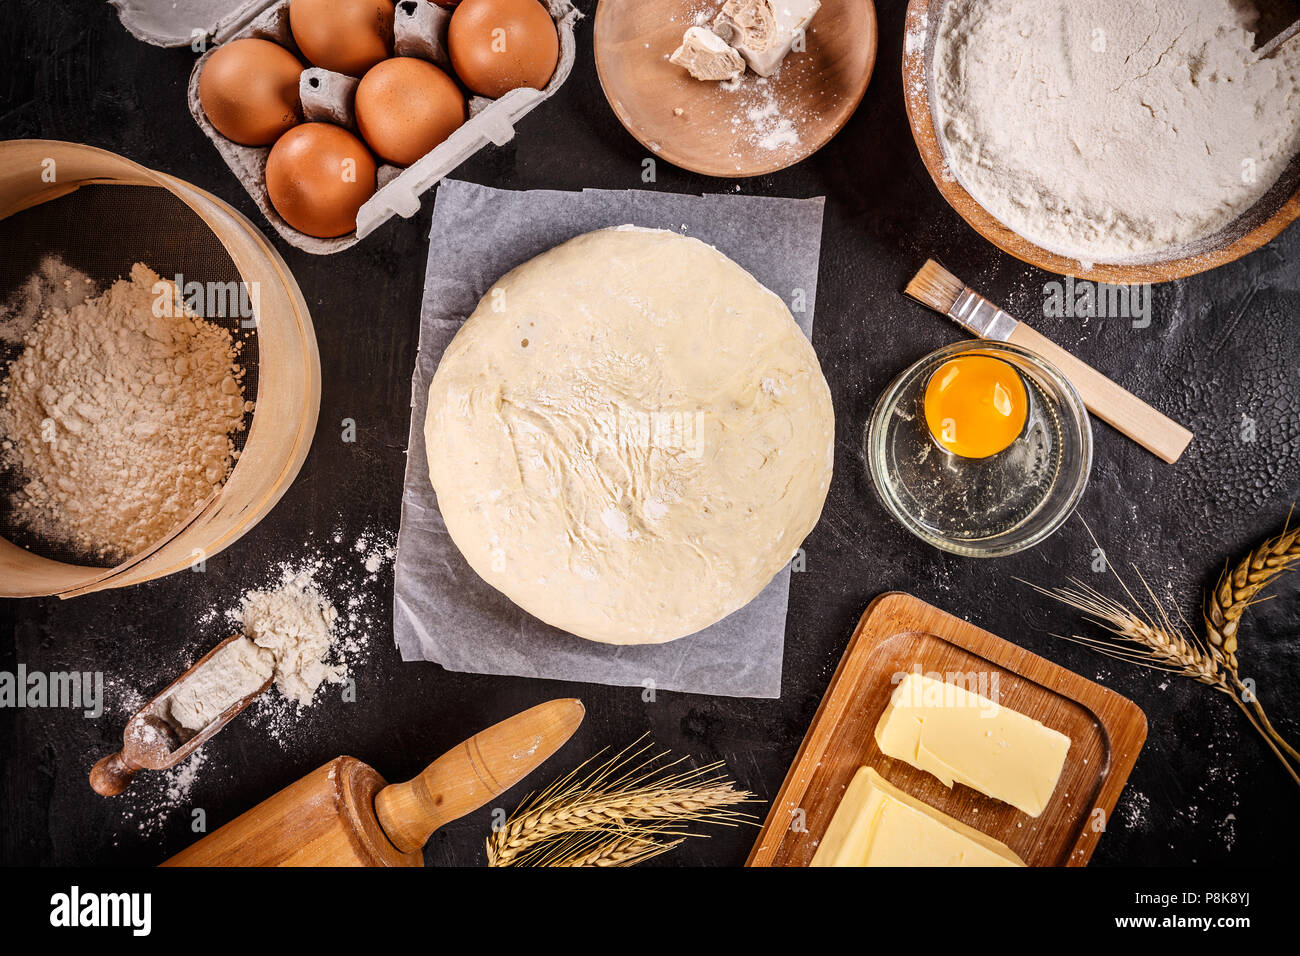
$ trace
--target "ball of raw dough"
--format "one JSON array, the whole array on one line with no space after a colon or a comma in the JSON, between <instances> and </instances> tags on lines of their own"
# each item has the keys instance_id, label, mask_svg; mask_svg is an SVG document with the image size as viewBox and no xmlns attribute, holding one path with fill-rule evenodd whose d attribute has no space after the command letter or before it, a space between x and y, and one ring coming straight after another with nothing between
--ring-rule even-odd
<instances>
[{"instance_id":1,"label":"ball of raw dough","mask_svg":"<svg viewBox=\"0 0 1300 956\"><path fill-rule=\"evenodd\" d=\"M475 572L530 614L583 638L617 644L662 643L699 631L750 602L790 559L819 517L833 470L834 419L831 399L814 351L783 302L732 261L705 243L670 232L623 227L581 235L510 272L488 293L449 345L431 383L425 433L431 478L449 534Z\"/></svg>"}]
</instances>

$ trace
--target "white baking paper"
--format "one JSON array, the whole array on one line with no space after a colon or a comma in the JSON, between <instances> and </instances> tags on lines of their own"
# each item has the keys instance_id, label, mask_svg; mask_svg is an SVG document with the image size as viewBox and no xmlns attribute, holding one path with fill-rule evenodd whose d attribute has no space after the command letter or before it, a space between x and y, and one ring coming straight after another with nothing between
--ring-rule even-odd
<instances>
[{"instance_id":1,"label":"white baking paper","mask_svg":"<svg viewBox=\"0 0 1300 956\"><path fill-rule=\"evenodd\" d=\"M779 698L790 571L787 565L752 603L701 632L663 645L615 646L586 641L536 620L478 577L448 536L430 483L423 434L428 387L444 349L484 295L504 273L568 239L596 229L627 224L678 231L714 245L797 309L795 318L810 337L814 312L824 199L799 200L732 195L689 196L647 191L596 190L511 192L449 179L439 187L434 211L422 306L419 351L412 381L412 412L395 573L394 632L403 660L432 660L452 671L545 678L731 696Z\"/></svg>"}]
</instances>

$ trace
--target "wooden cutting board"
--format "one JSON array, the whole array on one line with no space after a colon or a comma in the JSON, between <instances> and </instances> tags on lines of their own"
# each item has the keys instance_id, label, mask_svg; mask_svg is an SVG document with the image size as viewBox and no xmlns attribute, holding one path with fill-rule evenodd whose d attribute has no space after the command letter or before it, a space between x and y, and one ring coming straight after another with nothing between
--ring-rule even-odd
<instances>
[{"instance_id":1,"label":"wooden cutting board","mask_svg":"<svg viewBox=\"0 0 1300 956\"><path fill-rule=\"evenodd\" d=\"M1006 844L1030 866L1085 866L1105 828L1147 735L1146 717L1134 703L1097 684L904 593L895 592L879 596L864 613L747 861L750 866L808 866L851 778L860 766L871 766L896 787ZM1071 737L1071 745L1055 793L1038 819L959 784L950 790L936 778L879 752L873 733L894 689L894 676L918 668L925 672L981 674L996 683L999 702Z\"/></svg>"}]
</instances>

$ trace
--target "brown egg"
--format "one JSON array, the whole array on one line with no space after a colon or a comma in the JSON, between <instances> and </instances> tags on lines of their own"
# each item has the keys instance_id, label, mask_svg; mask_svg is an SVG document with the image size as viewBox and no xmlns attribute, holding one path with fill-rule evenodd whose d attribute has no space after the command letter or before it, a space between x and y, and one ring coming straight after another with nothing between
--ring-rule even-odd
<instances>
[{"instance_id":1,"label":"brown egg","mask_svg":"<svg viewBox=\"0 0 1300 956\"><path fill-rule=\"evenodd\" d=\"M363 138L379 157L388 162L403 166L410 165L442 142L467 119L467 106L464 96L453 80L438 67L426 61L410 57L398 57L381 62L366 73L357 88L355 96L356 121Z\"/></svg>"},{"instance_id":2,"label":"brown egg","mask_svg":"<svg viewBox=\"0 0 1300 956\"><path fill-rule=\"evenodd\" d=\"M449 54L456 73L464 84L475 93L494 99L520 86L543 89L555 71L559 54L558 36L554 22L544 6L537 0L462 0L453 13L449 26L448 40Z\"/></svg>"},{"instance_id":3,"label":"brown egg","mask_svg":"<svg viewBox=\"0 0 1300 956\"><path fill-rule=\"evenodd\" d=\"M291 0L289 10L290 26L295 41L308 61L316 66L333 71L359 77L378 62L392 56L394 8L393 0Z\"/></svg>"},{"instance_id":4,"label":"brown egg","mask_svg":"<svg viewBox=\"0 0 1300 956\"><path fill-rule=\"evenodd\" d=\"M290 51L275 43L263 39L244 38L219 46L205 62L199 80L199 98L205 114L214 127L225 137L239 144L250 146L268 145L302 120L299 87L302 64Z\"/></svg>"},{"instance_id":5,"label":"brown egg","mask_svg":"<svg viewBox=\"0 0 1300 956\"><path fill-rule=\"evenodd\" d=\"M322 238L336 237L355 230L357 210L376 192L376 164L366 146L354 135L341 127L326 123L313 122L299 125L280 138L270 152L266 167L266 184L271 202L277 212L294 228L309 235Z\"/></svg>"}]
</instances>

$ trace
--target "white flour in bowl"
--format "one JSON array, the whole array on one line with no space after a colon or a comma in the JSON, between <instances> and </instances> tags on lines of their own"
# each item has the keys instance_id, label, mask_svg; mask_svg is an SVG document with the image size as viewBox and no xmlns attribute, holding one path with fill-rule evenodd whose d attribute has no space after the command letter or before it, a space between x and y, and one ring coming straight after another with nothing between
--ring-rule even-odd
<instances>
[{"instance_id":1,"label":"white flour in bowl","mask_svg":"<svg viewBox=\"0 0 1300 956\"><path fill-rule=\"evenodd\" d=\"M953 0L945 8L934 55L935 116L952 170L965 188L990 213L1014 231L1049 250L1088 262L1151 258L1213 235L1245 213L1276 183L1300 148L1300 42L1287 43L1273 59L1259 61L1252 49L1256 10L1247 0L1033 0Z\"/></svg>"}]
</instances>

